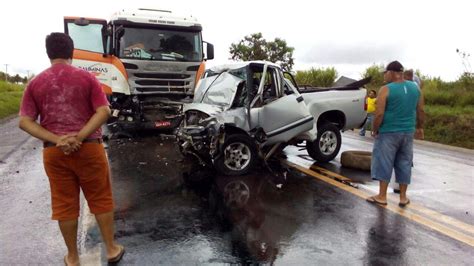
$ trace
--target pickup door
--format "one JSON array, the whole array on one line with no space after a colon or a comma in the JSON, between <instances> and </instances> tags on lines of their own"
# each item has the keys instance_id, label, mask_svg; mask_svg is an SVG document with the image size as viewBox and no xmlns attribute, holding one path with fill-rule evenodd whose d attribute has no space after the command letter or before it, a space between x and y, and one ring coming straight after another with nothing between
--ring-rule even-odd
<instances>
[{"instance_id":1,"label":"pickup door","mask_svg":"<svg viewBox=\"0 0 474 266\"><path fill-rule=\"evenodd\" d=\"M297 93L287 95L283 89L284 80L280 71L273 67L269 66L265 74L270 76L262 78L262 83L266 80L272 83L263 86L264 91L262 91L263 101L261 106L252 108L251 113L252 125L258 118L258 126L264 130L268 138L264 145L268 145L279 142L286 142L298 135L312 129L313 125L313 118L306 106L303 97Z\"/></svg>"},{"instance_id":2,"label":"pickup door","mask_svg":"<svg viewBox=\"0 0 474 266\"><path fill-rule=\"evenodd\" d=\"M95 19L75 17L64 17L64 32L72 38L74 43L73 65L88 71L95 75L100 82L105 93L109 95L114 92L130 94L130 90L127 80L127 73L121 61L115 56L108 54L108 45L107 22L102 19Z\"/></svg>"}]
</instances>

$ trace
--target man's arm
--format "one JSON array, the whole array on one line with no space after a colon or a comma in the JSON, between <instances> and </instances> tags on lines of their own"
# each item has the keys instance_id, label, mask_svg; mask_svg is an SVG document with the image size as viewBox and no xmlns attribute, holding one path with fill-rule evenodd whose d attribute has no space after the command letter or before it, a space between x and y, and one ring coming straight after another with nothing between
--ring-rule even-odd
<instances>
[{"instance_id":1,"label":"man's arm","mask_svg":"<svg viewBox=\"0 0 474 266\"><path fill-rule=\"evenodd\" d=\"M420 88L420 94L418 102L416 109L416 127L415 138L418 139L424 139L424 124L425 120L424 103L424 99L422 90Z\"/></svg>"},{"instance_id":2,"label":"man's arm","mask_svg":"<svg viewBox=\"0 0 474 266\"><path fill-rule=\"evenodd\" d=\"M96 109L96 110L95 114L91 117L84 127L79 131L77 135L77 139L80 143L81 142L93 133L105 123L110 116L111 111L109 107L107 106L101 106Z\"/></svg>"},{"instance_id":3,"label":"man's arm","mask_svg":"<svg viewBox=\"0 0 474 266\"><path fill-rule=\"evenodd\" d=\"M45 129L32 118L27 116L20 116L20 118L19 127L26 132L35 137L43 141L52 142L50 143L55 143L55 144L59 142L61 138L57 135Z\"/></svg>"},{"instance_id":4,"label":"man's arm","mask_svg":"<svg viewBox=\"0 0 474 266\"><path fill-rule=\"evenodd\" d=\"M379 91L376 101L376 105L375 116L374 121L372 127L372 135L375 136L377 135L380 127L382 123L384 115L386 103L386 100L388 96L388 88L384 85Z\"/></svg>"}]
</instances>

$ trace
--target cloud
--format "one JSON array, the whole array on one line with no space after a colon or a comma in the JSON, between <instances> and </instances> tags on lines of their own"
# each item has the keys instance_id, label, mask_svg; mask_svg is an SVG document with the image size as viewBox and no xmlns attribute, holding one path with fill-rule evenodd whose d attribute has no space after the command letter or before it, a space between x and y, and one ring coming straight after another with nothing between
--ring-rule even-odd
<instances>
[{"instance_id":1,"label":"cloud","mask_svg":"<svg viewBox=\"0 0 474 266\"><path fill-rule=\"evenodd\" d=\"M346 43L322 42L308 49L300 54L295 54L296 60L305 63L311 63L327 65L334 65L343 64L356 65L378 63L386 62L394 60L404 60L404 47L401 45L371 42L361 43Z\"/></svg>"}]
</instances>

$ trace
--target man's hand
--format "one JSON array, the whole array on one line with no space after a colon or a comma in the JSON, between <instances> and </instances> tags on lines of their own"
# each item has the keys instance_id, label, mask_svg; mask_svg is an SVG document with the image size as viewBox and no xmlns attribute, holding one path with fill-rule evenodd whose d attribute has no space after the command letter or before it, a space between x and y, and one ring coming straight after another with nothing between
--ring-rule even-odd
<instances>
[{"instance_id":1,"label":"man's hand","mask_svg":"<svg viewBox=\"0 0 474 266\"><path fill-rule=\"evenodd\" d=\"M76 135L64 135L59 138L59 140L56 145L59 148L64 152L64 154L68 155L79 150L82 144L78 139Z\"/></svg>"},{"instance_id":2,"label":"man's hand","mask_svg":"<svg viewBox=\"0 0 474 266\"><path fill-rule=\"evenodd\" d=\"M424 138L424 130L421 128L417 128L415 132L414 138L419 140L423 140Z\"/></svg>"}]
</instances>

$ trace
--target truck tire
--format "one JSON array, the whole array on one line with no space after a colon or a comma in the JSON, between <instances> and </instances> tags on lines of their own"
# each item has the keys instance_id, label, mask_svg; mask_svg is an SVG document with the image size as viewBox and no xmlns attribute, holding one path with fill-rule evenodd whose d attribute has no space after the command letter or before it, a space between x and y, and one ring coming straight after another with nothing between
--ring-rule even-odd
<instances>
[{"instance_id":1,"label":"truck tire","mask_svg":"<svg viewBox=\"0 0 474 266\"><path fill-rule=\"evenodd\" d=\"M341 155L341 165L344 167L352 168L366 171L370 171L371 169L371 159L372 153L367 151L344 151Z\"/></svg>"},{"instance_id":2,"label":"truck tire","mask_svg":"<svg viewBox=\"0 0 474 266\"><path fill-rule=\"evenodd\" d=\"M335 158L340 150L341 144L341 134L339 129L333 124L328 123L323 125L318 129L317 134L317 138L313 142L307 141L306 146L309 156L315 160L319 162L328 162Z\"/></svg>"},{"instance_id":3,"label":"truck tire","mask_svg":"<svg viewBox=\"0 0 474 266\"><path fill-rule=\"evenodd\" d=\"M214 162L215 167L218 172L225 175L230 175L234 176L246 174L252 170L258 158L258 155L256 145L253 139L246 135L242 134L236 134L228 136L222 147L221 154Z\"/></svg>"}]
</instances>

